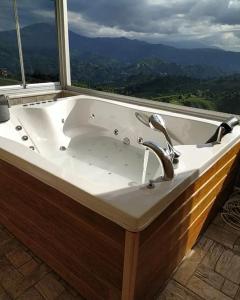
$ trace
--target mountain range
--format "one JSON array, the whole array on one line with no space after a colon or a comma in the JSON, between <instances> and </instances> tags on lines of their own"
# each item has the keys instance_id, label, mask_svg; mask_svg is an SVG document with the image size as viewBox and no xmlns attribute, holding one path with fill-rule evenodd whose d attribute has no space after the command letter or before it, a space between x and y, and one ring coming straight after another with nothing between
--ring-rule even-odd
<instances>
[{"instance_id":1,"label":"mountain range","mask_svg":"<svg viewBox=\"0 0 240 300\"><path fill-rule=\"evenodd\" d=\"M82 80L88 82L104 83L122 80L123 82L129 76L135 76L139 75L148 76L153 76L180 75L204 79L215 78L236 73L240 73L240 53L211 48L188 49L178 48L162 44L151 44L143 41L127 39L122 37L118 38L91 38L80 35L70 31L69 37L72 71L72 76L74 81ZM26 73L30 75L34 73L57 77L58 71L58 56L56 32L55 26L43 23L39 23L22 28L21 33ZM0 68L7 68L12 74L19 73L18 56L16 38L16 32L13 30L9 31L0 32Z\"/></svg>"}]
</instances>

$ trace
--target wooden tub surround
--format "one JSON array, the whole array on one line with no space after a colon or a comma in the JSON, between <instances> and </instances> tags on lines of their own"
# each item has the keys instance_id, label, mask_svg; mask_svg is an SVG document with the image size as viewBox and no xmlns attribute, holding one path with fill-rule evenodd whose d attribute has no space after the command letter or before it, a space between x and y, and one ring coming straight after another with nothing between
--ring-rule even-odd
<instances>
[{"instance_id":1,"label":"wooden tub surround","mask_svg":"<svg viewBox=\"0 0 240 300\"><path fill-rule=\"evenodd\" d=\"M181 261L188 250L192 248L201 233L230 194L233 188L236 171L239 164L239 153L240 145L238 144L222 157L179 196L145 229L139 232L130 232L111 221L85 207L76 201L8 163L0 159L0 184L1 188L0 205L0 215L1 221L13 234L79 291L82 296L91 300L113 300L152 299L163 287L170 275Z\"/></svg>"}]
</instances>

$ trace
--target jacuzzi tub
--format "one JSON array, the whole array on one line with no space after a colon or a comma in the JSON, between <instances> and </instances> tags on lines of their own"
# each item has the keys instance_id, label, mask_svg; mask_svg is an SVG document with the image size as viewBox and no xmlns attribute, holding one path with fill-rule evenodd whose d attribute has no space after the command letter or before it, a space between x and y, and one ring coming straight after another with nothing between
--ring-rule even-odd
<instances>
[{"instance_id":1,"label":"jacuzzi tub","mask_svg":"<svg viewBox=\"0 0 240 300\"><path fill-rule=\"evenodd\" d=\"M81 293L86 299L103 300L150 300L164 284L186 253L194 244L202 231L231 192L239 159L239 148L240 126L236 126L232 132L223 138L221 144L204 144L213 134L220 123L215 121L96 98L82 95L49 102L15 106L10 109L11 120L0 125L0 219L3 224ZM165 141L162 134L147 127L136 118L136 112L146 114L159 113L164 119L176 149L181 153L179 164L175 166L175 175L173 180L155 184L155 188L148 189L148 179L155 179L162 175L162 167L155 155L151 152L146 166L145 148L138 141L151 141L166 147Z\"/></svg>"},{"instance_id":2,"label":"jacuzzi tub","mask_svg":"<svg viewBox=\"0 0 240 300\"><path fill-rule=\"evenodd\" d=\"M144 108L134 105L117 103L113 101L100 99L83 95L55 101L18 105L11 108L11 120L0 125L0 138L1 156L10 162L14 155L14 166L25 166L27 172L79 200L82 190L92 196L92 201L83 204L116 222L127 229L138 230L145 228L163 210L192 182L211 166L220 156L238 141L240 134L240 126L236 127L232 133L224 137L220 145L203 145L214 132L221 122L213 121L154 109ZM163 175L162 167L154 152L150 152L146 173L144 177L144 161L145 147L137 142L140 137L144 141L151 141L166 147L164 136L160 132L152 130L140 122L135 116L136 112L148 114L159 113L164 119L176 149L181 153L179 163L175 168L175 177L172 181L159 183L151 191L147 187L148 181ZM54 176L61 180L61 185L57 187ZM42 171L49 173L47 177L42 175ZM17 126L21 126L22 130L17 130ZM69 192L73 186L75 191Z\"/></svg>"}]
</instances>

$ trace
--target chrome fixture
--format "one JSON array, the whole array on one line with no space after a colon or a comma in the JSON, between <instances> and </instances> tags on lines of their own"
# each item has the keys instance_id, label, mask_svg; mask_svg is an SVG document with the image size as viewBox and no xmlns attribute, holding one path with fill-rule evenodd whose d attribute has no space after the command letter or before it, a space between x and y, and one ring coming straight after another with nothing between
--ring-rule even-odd
<instances>
[{"instance_id":1,"label":"chrome fixture","mask_svg":"<svg viewBox=\"0 0 240 300\"><path fill-rule=\"evenodd\" d=\"M143 144L143 138L142 137L138 137L137 141L139 145L140 144Z\"/></svg>"},{"instance_id":2,"label":"chrome fixture","mask_svg":"<svg viewBox=\"0 0 240 300\"><path fill-rule=\"evenodd\" d=\"M212 143L220 144L223 137L224 136L229 133L231 133L234 127L238 125L240 125L240 121L237 117L233 116L234 117L231 117L221 124L220 125L217 129L216 131L213 135L205 144Z\"/></svg>"},{"instance_id":3,"label":"chrome fixture","mask_svg":"<svg viewBox=\"0 0 240 300\"><path fill-rule=\"evenodd\" d=\"M181 154L174 148L172 141L168 133L164 119L158 114L152 114L149 118L147 115L136 112L135 115L140 122L141 122L145 125L155 130L159 131L163 133L166 139L167 143L167 152L168 150L170 156L172 157L173 163L177 163L179 158Z\"/></svg>"},{"instance_id":4,"label":"chrome fixture","mask_svg":"<svg viewBox=\"0 0 240 300\"><path fill-rule=\"evenodd\" d=\"M143 142L143 146L144 146L152 150L155 154L161 163L163 167L163 176L160 177L155 180L150 180L149 183L148 187L151 188L153 188L155 183L172 180L174 177L174 169L171 156L170 156L168 152L160 147L154 143L149 141L145 142Z\"/></svg>"},{"instance_id":5,"label":"chrome fixture","mask_svg":"<svg viewBox=\"0 0 240 300\"><path fill-rule=\"evenodd\" d=\"M10 119L10 115L9 108L10 107L9 102L9 97L5 95L0 95L0 123L2 123L8 121Z\"/></svg>"}]
</instances>

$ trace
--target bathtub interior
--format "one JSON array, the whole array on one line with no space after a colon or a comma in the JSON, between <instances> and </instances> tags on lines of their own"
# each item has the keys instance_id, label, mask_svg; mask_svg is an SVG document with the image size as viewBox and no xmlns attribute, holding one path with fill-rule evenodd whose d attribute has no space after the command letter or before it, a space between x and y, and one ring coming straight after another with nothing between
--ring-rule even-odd
<instances>
[{"instance_id":1,"label":"bathtub interior","mask_svg":"<svg viewBox=\"0 0 240 300\"><path fill-rule=\"evenodd\" d=\"M60 168L78 176L87 178L89 182L101 186L104 191L114 190L142 184L162 175L162 165L151 151L147 152L143 146L137 142L139 138L145 141L153 141L166 148L165 140L162 134L149 128L140 122L135 116L135 112L144 113L148 115L152 113L124 106L84 97L76 99L65 99L52 102L25 106L18 106L11 108L11 121L0 127L0 136L11 137L16 141L29 147L33 146L36 152ZM163 117L175 145L202 144L216 131L217 124L205 122L200 119L183 118L182 116L173 115L162 112ZM29 140L23 141L22 136L27 136ZM18 125L23 128L19 131L15 130ZM147 166L145 160L149 154Z\"/></svg>"}]
</instances>

